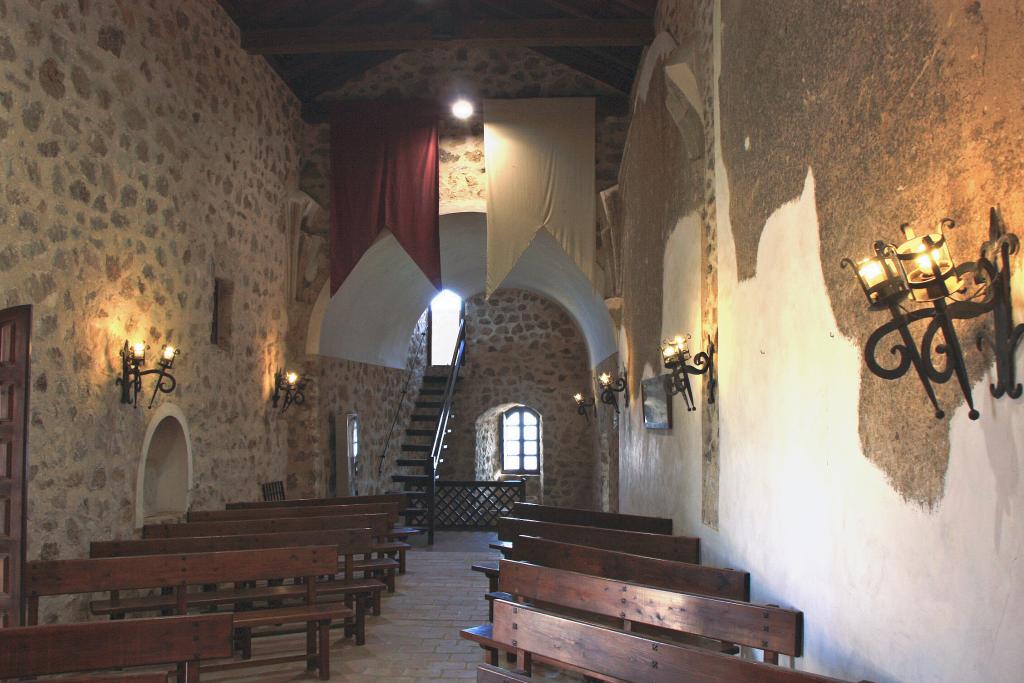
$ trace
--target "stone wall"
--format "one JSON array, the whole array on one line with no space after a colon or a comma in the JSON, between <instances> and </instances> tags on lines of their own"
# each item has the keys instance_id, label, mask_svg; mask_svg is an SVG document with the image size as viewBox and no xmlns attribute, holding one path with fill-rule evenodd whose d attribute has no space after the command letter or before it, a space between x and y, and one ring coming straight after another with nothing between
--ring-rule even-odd
<instances>
[{"instance_id":1,"label":"stone wall","mask_svg":"<svg viewBox=\"0 0 1024 683\"><path fill-rule=\"evenodd\" d=\"M898 240L901 221L925 226L948 214L959 222L949 239L959 260L971 260L988 233L987 207L998 204L1012 230L1024 225L1020 70L1024 69L1019 3L920 1L899 4L778 2L768 5L730 0L661 1L658 14L659 35L646 58L620 176L623 211L623 331L620 351L634 374L659 375L658 340L676 332L717 333L715 412L707 410L707 385L695 387L701 411L688 414L676 400L672 431L644 430L637 398L621 420L620 502L624 512L673 516L679 532L701 536L706 563L747 569L754 577L752 599L801 609L811 627L798 668L857 681L1016 680L1024 660L1013 644L1024 609L1018 560L1024 529L1019 479L1024 421L1020 402L988 395L992 360L975 350L973 339L988 322L958 323L981 420L972 423L954 381L938 388L947 417L937 421L914 374L889 382L867 372L862 350L867 337L887 316L866 311L863 295L838 260L867 254L874 239Z\"/></svg>"},{"instance_id":2,"label":"stone wall","mask_svg":"<svg viewBox=\"0 0 1024 683\"><path fill-rule=\"evenodd\" d=\"M360 454L353 480L353 496L382 493L400 488L389 479L397 471L395 459L400 456L401 448L426 367L426 316L423 316L410 340L408 365L404 370L321 356L309 356L302 366L307 377L312 378L306 406L292 413L289 435L287 488L290 497L313 497L325 495L330 471L331 426L337 417L355 414L360 418ZM337 434L338 464L344 466L346 454L346 433Z\"/></svg>"},{"instance_id":3,"label":"stone wall","mask_svg":"<svg viewBox=\"0 0 1024 683\"><path fill-rule=\"evenodd\" d=\"M594 439L593 427L577 414L571 395L592 385L585 342L580 331L561 307L537 295L519 290L499 290L486 302L481 294L466 300L467 351L465 364L455 400L455 417L441 474L445 479L475 479L478 475L497 476L497 456L477 464L478 420L485 415L483 430L496 429L497 408L523 404L539 412L542 419L542 481L538 492L535 481L527 490L548 504L590 507L593 501Z\"/></svg>"},{"instance_id":4,"label":"stone wall","mask_svg":"<svg viewBox=\"0 0 1024 683\"><path fill-rule=\"evenodd\" d=\"M157 399L157 405L175 403L188 423L195 463L190 499L193 508L215 508L232 498L259 496L259 482L283 478L286 425L269 407L273 372L282 364L287 318L284 199L296 184L302 133L297 102L263 60L240 51L238 31L215 1L187 0L178 3L0 2L0 281L0 307L33 304L31 417L29 433L28 548L29 558L85 557L91 540L131 536L135 525L135 491L144 434L154 411L119 404L115 378L120 370L119 352L125 338L147 340L154 355L168 341L183 350L174 368L178 391ZM231 338L222 346L211 344L214 277L230 280L234 285Z\"/></svg>"}]
</instances>

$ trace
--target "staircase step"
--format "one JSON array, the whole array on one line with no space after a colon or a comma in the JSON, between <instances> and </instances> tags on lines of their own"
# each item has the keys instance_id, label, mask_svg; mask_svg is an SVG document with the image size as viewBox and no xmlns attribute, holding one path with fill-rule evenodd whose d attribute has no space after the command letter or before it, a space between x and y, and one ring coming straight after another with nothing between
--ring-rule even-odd
<instances>
[{"instance_id":1,"label":"staircase step","mask_svg":"<svg viewBox=\"0 0 1024 683\"><path fill-rule=\"evenodd\" d=\"M406 429L406 435L411 436L432 436L435 434L435 430L419 429Z\"/></svg>"},{"instance_id":2,"label":"staircase step","mask_svg":"<svg viewBox=\"0 0 1024 683\"><path fill-rule=\"evenodd\" d=\"M424 375L423 380L425 384L446 384L448 377L445 375Z\"/></svg>"},{"instance_id":3,"label":"staircase step","mask_svg":"<svg viewBox=\"0 0 1024 683\"><path fill-rule=\"evenodd\" d=\"M431 450L431 446L422 444L403 444L400 450L407 452L428 452Z\"/></svg>"},{"instance_id":4,"label":"staircase step","mask_svg":"<svg viewBox=\"0 0 1024 683\"><path fill-rule=\"evenodd\" d=\"M421 396L443 396L444 390L440 388L432 388L424 387L419 392Z\"/></svg>"},{"instance_id":5,"label":"staircase step","mask_svg":"<svg viewBox=\"0 0 1024 683\"><path fill-rule=\"evenodd\" d=\"M425 415L413 414L411 417L411 421L418 422L437 422L439 416L435 415Z\"/></svg>"},{"instance_id":6,"label":"staircase step","mask_svg":"<svg viewBox=\"0 0 1024 683\"><path fill-rule=\"evenodd\" d=\"M391 480L397 483L413 483L428 484L431 478L431 475L392 475Z\"/></svg>"},{"instance_id":7,"label":"staircase step","mask_svg":"<svg viewBox=\"0 0 1024 683\"><path fill-rule=\"evenodd\" d=\"M396 460L398 466L419 467L429 467L433 464L430 458L416 458L410 459L400 458Z\"/></svg>"},{"instance_id":8,"label":"staircase step","mask_svg":"<svg viewBox=\"0 0 1024 683\"><path fill-rule=\"evenodd\" d=\"M443 402L433 401L418 401L414 404L416 408L427 408L439 410L443 407Z\"/></svg>"}]
</instances>

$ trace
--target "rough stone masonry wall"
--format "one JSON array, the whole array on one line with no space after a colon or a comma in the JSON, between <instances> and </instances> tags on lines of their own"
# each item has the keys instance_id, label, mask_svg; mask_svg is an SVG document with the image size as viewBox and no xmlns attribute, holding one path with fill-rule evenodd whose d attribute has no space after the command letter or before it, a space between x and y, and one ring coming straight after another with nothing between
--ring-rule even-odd
<instances>
[{"instance_id":1,"label":"rough stone masonry wall","mask_svg":"<svg viewBox=\"0 0 1024 683\"><path fill-rule=\"evenodd\" d=\"M495 427L498 417L493 408L519 403L537 411L542 417L542 480L539 492L535 481L528 485L528 494L541 497L545 504L585 507L593 505L594 428L578 415L571 395L592 385L584 337L563 308L544 298L523 290L498 290L487 302L481 294L466 300L467 351L465 365L455 399L455 418L440 475L447 479L474 479L479 474L497 478L501 470L496 451L487 460L491 465L477 464L478 419L490 410L483 433ZM497 443L481 436L481 444Z\"/></svg>"},{"instance_id":2,"label":"rough stone masonry wall","mask_svg":"<svg viewBox=\"0 0 1024 683\"><path fill-rule=\"evenodd\" d=\"M306 375L313 378L308 395L308 408L293 411L289 431L287 489L290 497L312 497L325 495L330 469L330 429L334 419L355 413L360 419L360 453L352 483L354 495L378 494L401 488L391 482L390 476L398 471L396 464L420 387L427 360L426 335L426 315L418 324L410 340L408 364L404 370L321 356L309 356L302 366ZM347 436L342 429L337 434L338 467L346 466Z\"/></svg>"},{"instance_id":3,"label":"rough stone masonry wall","mask_svg":"<svg viewBox=\"0 0 1024 683\"><path fill-rule=\"evenodd\" d=\"M751 598L801 609L812 627L796 667L855 681L1017 680L1024 658L1016 644L1024 611L1019 560L1024 536L1024 497L1018 484L1024 463L1022 402L988 395L992 359L975 350L974 339L991 321L957 322L981 419L971 422L954 382L938 387L946 418L936 421L916 376L888 382L868 373L862 358L866 337L888 316L868 311L850 272L839 268L841 257L865 255L876 238L897 241L902 220L924 227L949 214L959 225L948 237L960 262L973 259L987 234L987 208L999 204L1012 231L1024 226L1024 134L1020 2L914 1L900 4L665 0L659 4L658 24L677 44L658 56L645 97L638 98L620 178L625 214L624 351L634 372L655 373L657 339L676 328L698 329L714 313L719 329L717 393L720 477L715 489L717 528L707 523L700 416L674 409L675 427L668 433L644 433L638 408L623 416L622 510L674 516L679 532L700 536L708 564L742 567L756 577ZM681 65L694 74L693 101L703 135L696 160L672 112L674 93L665 68Z\"/></svg>"},{"instance_id":4,"label":"rough stone masonry wall","mask_svg":"<svg viewBox=\"0 0 1024 683\"><path fill-rule=\"evenodd\" d=\"M282 209L285 196L296 185L301 129L297 102L262 59L242 52L236 27L213 0L117 3L0 0L0 305L33 304L31 417L29 431L28 550L30 558L86 557L89 541L133 535L136 475L150 410L120 405L114 381L120 367L118 353L125 338L149 340L154 354L168 340L183 349L174 370L179 390L157 401L177 403L189 421L194 457L193 508L215 508L230 498L258 496L258 482L283 477L286 428L269 404L273 371L281 364L287 315ZM233 326L229 349L210 344L214 276L234 281Z\"/></svg>"}]
</instances>

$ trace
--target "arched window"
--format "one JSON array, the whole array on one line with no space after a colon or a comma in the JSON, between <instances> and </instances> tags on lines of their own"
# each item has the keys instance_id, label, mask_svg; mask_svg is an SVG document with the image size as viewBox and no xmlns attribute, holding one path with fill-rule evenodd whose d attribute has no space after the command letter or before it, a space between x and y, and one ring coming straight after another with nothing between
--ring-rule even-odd
<instances>
[{"instance_id":1,"label":"arched window","mask_svg":"<svg viewBox=\"0 0 1024 683\"><path fill-rule=\"evenodd\" d=\"M516 406L504 412L499 420L502 463L502 472L512 474L539 474L541 449L540 416L537 412L523 406Z\"/></svg>"},{"instance_id":2,"label":"arched window","mask_svg":"<svg viewBox=\"0 0 1024 683\"><path fill-rule=\"evenodd\" d=\"M459 330L464 314L464 303L458 295L449 290L444 290L433 299L429 308L428 328L430 364L434 366L445 366L450 365L458 339Z\"/></svg>"}]
</instances>

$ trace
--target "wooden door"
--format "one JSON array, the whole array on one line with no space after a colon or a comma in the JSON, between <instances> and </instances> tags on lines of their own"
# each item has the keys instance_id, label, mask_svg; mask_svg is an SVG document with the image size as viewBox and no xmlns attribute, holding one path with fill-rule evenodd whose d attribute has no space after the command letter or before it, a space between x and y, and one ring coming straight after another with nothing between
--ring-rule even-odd
<instances>
[{"instance_id":1,"label":"wooden door","mask_svg":"<svg viewBox=\"0 0 1024 683\"><path fill-rule=\"evenodd\" d=\"M31 308L25 306L0 311L0 628L22 625L21 602L22 565L25 553L25 474L29 368L29 348Z\"/></svg>"}]
</instances>

